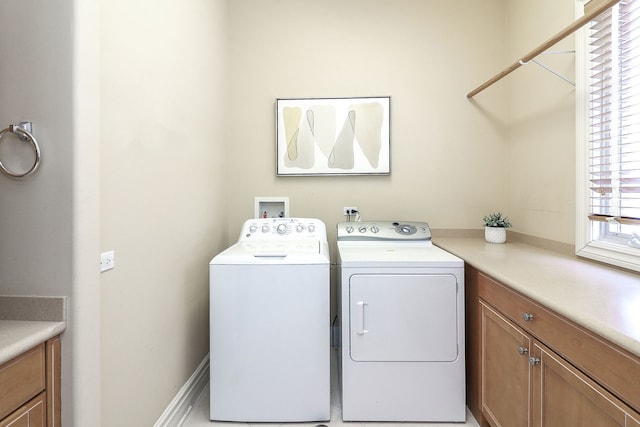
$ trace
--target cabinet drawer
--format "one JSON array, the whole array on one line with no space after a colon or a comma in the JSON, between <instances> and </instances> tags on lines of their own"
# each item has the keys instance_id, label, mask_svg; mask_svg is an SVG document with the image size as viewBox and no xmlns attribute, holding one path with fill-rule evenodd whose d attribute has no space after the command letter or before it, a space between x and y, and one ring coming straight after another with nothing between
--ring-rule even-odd
<instances>
[{"instance_id":1,"label":"cabinet drawer","mask_svg":"<svg viewBox=\"0 0 640 427\"><path fill-rule=\"evenodd\" d=\"M538 304L505 286L482 274L479 274L479 297L487 302L494 307L500 312L506 315L516 324L531 333L537 337L553 334L561 319L556 316L549 311ZM533 316L526 320L525 316Z\"/></svg>"},{"instance_id":2,"label":"cabinet drawer","mask_svg":"<svg viewBox=\"0 0 640 427\"><path fill-rule=\"evenodd\" d=\"M630 353L601 337L563 317L483 274L478 275L479 297L508 317L514 322L596 381L637 411L640 411L640 394L637 389L640 382L640 358ZM524 313L534 316L527 321L524 317Z\"/></svg>"},{"instance_id":3,"label":"cabinet drawer","mask_svg":"<svg viewBox=\"0 0 640 427\"><path fill-rule=\"evenodd\" d=\"M21 406L26 402L44 390L45 386L45 344L41 344L0 366L0 420Z\"/></svg>"},{"instance_id":4,"label":"cabinet drawer","mask_svg":"<svg viewBox=\"0 0 640 427\"><path fill-rule=\"evenodd\" d=\"M45 409L46 403L46 392L43 392L27 403L8 417L0 422L0 427L45 427L46 423Z\"/></svg>"}]
</instances>

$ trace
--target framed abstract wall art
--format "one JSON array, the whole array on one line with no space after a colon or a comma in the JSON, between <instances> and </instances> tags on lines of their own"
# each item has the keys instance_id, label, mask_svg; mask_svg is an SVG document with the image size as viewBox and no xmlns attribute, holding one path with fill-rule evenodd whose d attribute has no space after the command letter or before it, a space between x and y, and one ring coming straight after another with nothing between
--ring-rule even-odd
<instances>
[{"instance_id":1,"label":"framed abstract wall art","mask_svg":"<svg viewBox=\"0 0 640 427\"><path fill-rule=\"evenodd\" d=\"M276 99L276 172L278 176L321 175L390 175L390 97L359 97L355 98Z\"/></svg>"}]
</instances>

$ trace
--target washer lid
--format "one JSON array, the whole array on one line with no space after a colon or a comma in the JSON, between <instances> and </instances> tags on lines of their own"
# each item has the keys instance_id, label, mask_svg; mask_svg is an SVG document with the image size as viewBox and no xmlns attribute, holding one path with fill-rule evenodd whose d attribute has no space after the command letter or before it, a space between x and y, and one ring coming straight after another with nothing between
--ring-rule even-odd
<instances>
[{"instance_id":1,"label":"washer lid","mask_svg":"<svg viewBox=\"0 0 640 427\"><path fill-rule=\"evenodd\" d=\"M329 252L327 243L320 241L280 241L267 241L239 242L233 245L213 258L210 264L243 264L247 265L254 264L281 264L285 265L296 264L329 264Z\"/></svg>"},{"instance_id":2,"label":"washer lid","mask_svg":"<svg viewBox=\"0 0 640 427\"><path fill-rule=\"evenodd\" d=\"M255 257L266 256L286 256L293 253L298 254L310 255L314 254L316 255L320 253L320 241L290 241L252 241L254 242L244 241L239 243L240 246L249 253Z\"/></svg>"}]
</instances>

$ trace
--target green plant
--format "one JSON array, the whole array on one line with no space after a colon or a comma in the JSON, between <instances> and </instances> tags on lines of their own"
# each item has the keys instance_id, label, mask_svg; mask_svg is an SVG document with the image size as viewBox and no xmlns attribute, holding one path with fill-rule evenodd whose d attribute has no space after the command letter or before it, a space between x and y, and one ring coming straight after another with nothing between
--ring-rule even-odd
<instances>
[{"instance_id":1,"label":"green plant","mask_svg":"<svg viewBox=\"0 0 640 427\"><path fill-rule=\"evenodd\" d=\"M484 225L487 227L497 227L508 228L512 226L508 218L501 213L497 212L483 217Z\"/></svg>"}]
</instances>

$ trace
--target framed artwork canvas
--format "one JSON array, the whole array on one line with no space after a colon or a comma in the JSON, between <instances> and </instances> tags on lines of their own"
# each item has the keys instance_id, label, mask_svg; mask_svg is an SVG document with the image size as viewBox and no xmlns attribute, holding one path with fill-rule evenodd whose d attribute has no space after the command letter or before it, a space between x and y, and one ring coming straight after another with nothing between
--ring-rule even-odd
<instances>
[{"instance_id":1,"label":"framed artwork canvas","mask_svg":"<svg viewBox=\"0 0 640 427\"><path fill-rule=\"evenodd\" d=\"M276 99L276 172L278 176L323 175L390 175L390 97L359 97L355 98L328 98Z\"/></svg>"}]
</instances>

